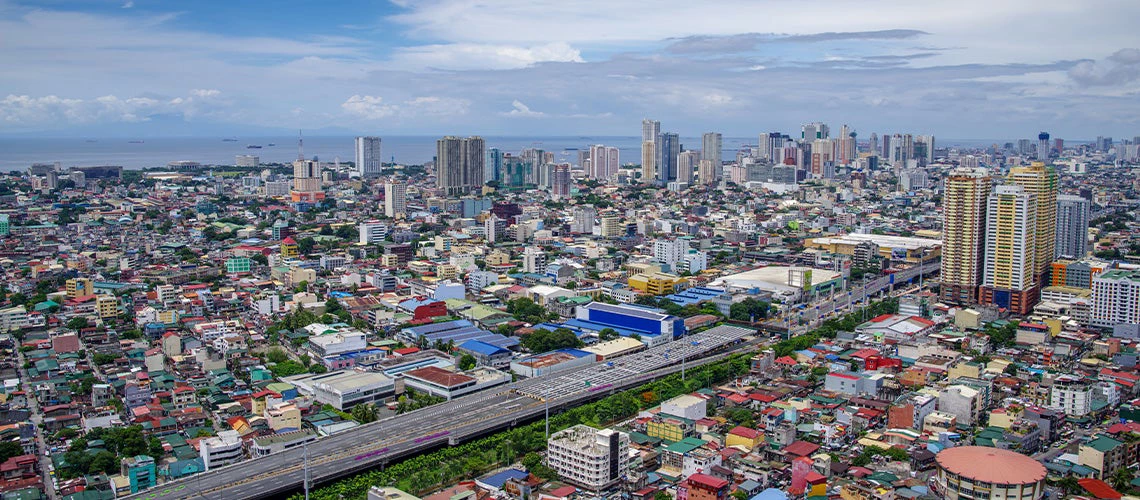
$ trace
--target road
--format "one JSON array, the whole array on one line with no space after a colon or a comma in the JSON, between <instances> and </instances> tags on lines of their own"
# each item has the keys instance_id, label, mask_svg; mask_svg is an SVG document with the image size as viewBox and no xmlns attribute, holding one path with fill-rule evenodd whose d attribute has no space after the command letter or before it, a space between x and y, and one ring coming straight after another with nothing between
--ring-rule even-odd
<instances>
[{"instance_id":1,"label":"road","mask_svg":"<svg viewBox=\"0 0 1140 500\"><path fill-rule=\"evenodd\" d=\"M880 276L863 284L852 285L846 290L820 297L816 301L801 308L787 311L766 322L771 325L790 329L793 336L803 333L817 326L835 313L850 311L867 304L877 294L889 293L893 296L897 296L901 293L894 290L894 285L902 285L917 277L920 271L925 275L938 271L940 267L940 261L935 260L916 267L899 271L891 275Z\"/></svg>"},{"instance_id":2,"label":"road","mask_svg":"<svg viewBox=\"0 0 1140 500\"><path fill-rule=\"evenodd\" d=\"M24 365L26 361L24 354L17 349L19 373L29 406L30 418L36 429L36 457L39 462L41 475L45 491L49 499L54 500L58 498L53 477L49 472L50 458L45 455L47 448L43 435L42 422L42 413L39 406L34 385L30 379Z\"/></svg>"},{"instance_id":3,"label":"road","mask_svg":"<svg viewBox=\"0 0 1140 500\"><path fill-rule=\"evenodd\" d=\"M312 483L327 482L441 446L452 445L539 417L548 410L555 412L669 374L718 360L745 346L755 345L756 341L745 343L744 338L755 333L754 329L731 326L720 326L667 344L599 364L546 377L538 377L487 390L355 428L308 444L309 474ZM221 500L278 496L298 488L303 482L305 449L295 449L227 466L193 477L170 482L127 498L173 500L196 498Z\"/></svg>"}]
</instances>

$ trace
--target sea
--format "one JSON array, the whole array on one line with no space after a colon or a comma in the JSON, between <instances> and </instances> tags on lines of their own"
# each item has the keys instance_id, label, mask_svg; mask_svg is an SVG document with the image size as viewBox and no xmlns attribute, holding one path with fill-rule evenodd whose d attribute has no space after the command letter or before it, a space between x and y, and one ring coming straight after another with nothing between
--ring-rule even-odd
<instances>
[{"instance_id":1,"label":"sea","mask_svg":"<svg viewBox=\"0 0 1140 500\"><path fill-rule=\"evenodd\" d=\"M79 166L116 165L129 169L138 169L164 167L173 161L194 161L207 165L233 165L237 155L257 155L261 163L287 163L298 159L298 137L277 136L273 137L237 137L233 138L179 137L132 140L125 138L0 138L0 171L24 170L34 163L60 163L63 168ZM555 160L577 163L578 151L600 144L619 148L621 163L640 162L641 136L485 137L487 149L497 148L506 153L518 154L524 149L533 148L555 153ZM381 151L384 161L410 165L430 162L435 157L437 136L382 136ZM314 157L326 162L340 161L351 162L354 156L354 139L346 136L306 136L303 140L303 154L308 160ZM724 137L722 141L724 159L735 159L737 151L744 145L755 144L757 139ZM680 143L690 149L700 149L700 137L682 137Z\"/></svg>"},{"instance_id":2,"label":"sea","mask_svg":"<svg viewBox=\"0 0 1140 500\"><path fill-rule=\"evenodd\" d=\"M159 168L176 161L195 161L205 165L233 165L237 155L257 155L262 163L288 163L298 158L298 136L267 136L263 137L148 137L136 140L124 138L0 138L0 171L24 170L34 163L60 163L61 167L115 165L130 169ZM554 153L556 161L577 163L578 152L598 144L619 148L621 163L637 163L641 159L641 136L561 136L539 137L509 136L484 136L487 148L497 148L506 153L516 154L529 147ZM381 150L384 161L410 165L421 164L431 161L435 155L437 136L382 136ZM306 136L303 140L303 155L308 159L315 157L324 162L352 161L354 156L354 139L349 136ZM757 138L753 137L723 137L722 142L723 160L735 160L739 149L756 144ZM993 142L978 140L939 142L938 147L956 145L980 146ZM682 148L699 149L701 145L700 137L680 137Z\"/></svg>"}]
</instances>

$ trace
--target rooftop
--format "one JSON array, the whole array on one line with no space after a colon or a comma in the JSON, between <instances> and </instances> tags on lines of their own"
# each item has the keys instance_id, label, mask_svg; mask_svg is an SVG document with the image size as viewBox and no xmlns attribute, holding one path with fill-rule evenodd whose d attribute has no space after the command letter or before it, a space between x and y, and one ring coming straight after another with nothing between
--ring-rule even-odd
<instances>
[{"instance_id":1,"label":"rooftop","mask_svg":"<svg viewBox=\"0 0 1140 500\"><path fill-rule=\"evenodd\" d=\"M1046 470L1041 463L1028 456L1012 451L995 448L975 446L961 446L945 449L936 455L936 460L940 467L948 471L973 480L998 484L1025 484L1045 480Z\"/></svg>"}]
</instances>

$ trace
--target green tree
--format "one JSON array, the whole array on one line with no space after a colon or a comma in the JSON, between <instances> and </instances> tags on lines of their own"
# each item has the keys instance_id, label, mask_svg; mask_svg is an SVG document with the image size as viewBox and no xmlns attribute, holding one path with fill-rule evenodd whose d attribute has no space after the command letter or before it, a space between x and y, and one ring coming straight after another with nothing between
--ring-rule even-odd
<instances>
[{"instance_id":1,"label":"green tree","mask_svg":"<svg viewBox=\"0 0 1140 500\"><path fill-rule=\"evenodd\" d=\"M547 311L532 300L528 298L518 298L508 302L507 307L507 313L513 315L517 320L532 324L542 323L546 317Z\"/></svg>"},{"instance_id":2,"label":"green tree","mask_svg":"<svg viewBox=\"0 0 1140 500\"><path fill-rule=\"evenodd\" d=\"M288 356L284 350L278 347L274 347L268 351L267 356L267 361L274 363L280 363L284 362L288 360Z\"/></svg>"},{"instance_id":3,"label":"green tree","mask_svg":"<svg viewBox=\"0 0 1140 500\"><path fill-rule=\"evenodd\" d=\"M584 346L584 343L570 330L563 328L559 328L553 331L540 329L521 338L521 344L533 353L540 353L565 348L575 348Z\"/></svg>"},{"instance_id":4,"label":"green tree","mask_svg":"<svg viewBox=\"0 0 1140 500\"><path fill-rule=\"evenodd\" d=\"M360 423L369 423L377 420L378 416L377 408L372 404L364 403L366 404L359 404L353 407L350 413L353 419Z\"/></svg>"},{"instance_id":5,"label":"green tree","mask_svg":"<svg viewBox=\"0 0 1140 500\"><path fill-rule=\"evenodd\" d=\"M660 490L654 493L654 500L673 500L673 497L667 492L663 490Z\"/></svg>"},{"instance_id":6,"label":"green tree","mask_svg":"<svg viewBox=\"0 0 1140 500\"><path fill-rule=\"evenodd\" d=\"M605 328L598 332L600 342L601 341L605 341L614 340L620 337L620 334L615 330L611 328Z\"/></svg>"},{"instance_id":7,"label":"green tree","mask_svg":"<svg viewBox=\"0 0 1140 500\"><path fill-rule=\"evenodd\" d=\"M460 357L458 365L461 371L465 371L473 369L477 365L477 361L475 357L468 353L465 353Z\"/></svg>"},{"instance_id":8,"label":"green tree","mask_svg":"<svg viewBox=\"0 0 1140 500\"><path fill-rule=\"evenodd\" d=\"M24 453L22 446L17 442L11 441L0 442L0 462L6 461L10 458L17 456L23 455Z\"/></svg>"},{"instance_id":9,"label":"green tree","mask_svg":"<svg viewBox=\"0 0 1140 500\"><path fill-rule=\"evenodd\" d=\"M1120 492L1128 492L1131 488L1131 482L1134 478L1134 477L1130 469L1124 468L1120 468L1114 471L1109 481L1114 489Z\"/></svg>"},{"instance_id":10,"label":"green tree","mask_svg":"<svg viewBox=\"0 0 1140 500\"><path fill-rule=\"evenodd\" d=\"M87 318L82 316L78 317L75 317L69 320L66 324L67 328L74 330L80 330L88 327L89 325Z\"/></svg>"}]
</instances>

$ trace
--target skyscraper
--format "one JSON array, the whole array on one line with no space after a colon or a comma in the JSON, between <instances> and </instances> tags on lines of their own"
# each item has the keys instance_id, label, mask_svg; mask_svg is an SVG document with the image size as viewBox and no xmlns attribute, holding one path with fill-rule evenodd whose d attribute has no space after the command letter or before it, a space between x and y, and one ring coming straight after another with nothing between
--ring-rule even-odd
<instances>
[{"instance_id":1,"label":"skyscraper","mask_svg":"<svg viewBox=\"0 0 1140 500\"><path fill-rule=\"evenodd\" d=\"M708 160L702 160L701 155L694 151L684 151L678 154L676 181L683 182L691 185L693 180L695 170L699 162Z\"/></svg>"},{"instance_id":2,"label":"skyscraper","mask_svg":"<svg viewBox=\"0 0 1140 500\"><path fill-rule=\"evenodd\" d=\"M407 185L402 181L392 180L385 184L385 216L395 218L406 216L407 207L406 200L406 191Z\"/></svg>"},{"instance_id":3,"label":"skyscraper","mask_svg":"<svg viewBox=\"0 0 1140 500\"><path fill-rule=\"evenodd\" d=\"M571 169L569 164L563 163L555 166L551 186L551 193L554 198L559 199L568 198L570 194L571 176Z\"/></svg>"},{"instance_id":4,"label":"skyscraper","mask_svg":"<svg viewBox=\"0 0 1140 500\"><path fill-rule=\"evenodd\" d=\"M973 304L977 302L978 287L981 283L986 229L986 205L992 186L992 180L987 170L980 168L957 168L951 171L945 182L943 217L940 301L955 304Z\"/></svg>"},{"instance_id":5,"label":"skyscraper","mask_svg":"<svg viewBox=\"0 0 1140 500\"><path fill-rule=\"evenodd\" d=\"M763 160L770 160L772 156L772 151L771 142L772 134L768 133L761 133L758 138L757 149L754 155Z\"/></svg>"},{"instance_id":6,"label":"skyscraper","mask_svg":"<svg viewBox=\"0 0 1140 500\"><path fill-rule=\"evenodd\" d=\"M503 162L504 156L501 150L497 148L490 148L488 151L488 156L485 175L485 180L492 180L500 182L503 180Z\"/></svg>"},{"instance_id":7,"label":"skyscraper","mask_svg":"<svg viewBox=\"0 0 1140 500\"><path fill-rule=\"evenodd\" d=\"M710 185L717 183L720 179L722 170L722 166L720 162L715 162L708 160L700 160L698 171L698 179L701 184Z\"/></svg>"},{"instance_id":8,"label":"skyscraper","mask_svg":"<svg viewBox=\"0 0 1140 500\"><path fill-rule=\"evenodd\" d=\"M461 195L480 189L483 184L485 158L485 141L480 137L461 138L452 136L447 136L437 141L436 171L437 187L447 195Z\"/></svg>"},{"instance_id":9,"label":"skyscraper","mask_svg":"<svg viewBox=\"0 0 1140 500\"><path fill-rule=\"evenodd\" d=\"M1002 185L997 187L987 200L985 254L985 261L980 303L988 305L994 305L1020 315L1027 314L1038 300L1040 288L1034 277L1035 247L1038 213L1038 198L1018 185Z\"/></svg>"},{"instance_id":10,"label":"skyscraper","mask_svg":"<svg viewBox=\"0 0 1140 500\"><path fill-rule=\"evenodd\" d=\"M664 133L660 135L660 140L657 150L658 163L659 167L657 171L657 180L664 184L677 179L677 160L680 153L680 145L678 133Z\"/></svg>"},{"instance_id":11,"label":"skyscraper","mask_svg":"<svg viewBox=\"0 0 1140 500\"><path fill-rule=\"evenodd\" d=\"M871 156L879 156L878 137L876 133L872 132L869 139L868 144L867 152L871 154Z\"/></svg>"},{"instance_id":12,"label":"skyscraper","mask_svg":"<svg viewBox=\"0 0 1140 500\"><path fill-rule=\"evenodd\" d=\"M381 138L373 136L355 137L355 166L359 175L363 177L378 176L382 170L381 143Z\"/></svg>"},{"instance_id":13,"label":"skyscraper","mask_svg":"<svg viewBox=\"0 0 1140 500\"><path fill-rule=\"evenodd\" d=\"M1008 176L1008 183L1025 188L1025 192L1035 195L1037 208L1033 243L1034 255L1031 265L1036 283L1045 283L1055 254L1055 238L1057 222L1057 197L1058 193L1057 176L1055 170L1041 162L1033 162L1029 167L1012 167Z\"/></svg>"},{"instance_id":14,"label":"skyscraper","mask_svg":"<svg viewBox=\"0 0 1140 500\"><path fill-rule=\"evenodd\" d=\"M1057 215L1054 257L1077 259L1082 258L1088 253L1088 230L1090 218L1090 201L1079 196L1067 195L1058 195L1057 200Z\"/></svg>"},{"instance_id":15,"label":"skyscraper","mask_svg":"<svg viewBox=\"0 0 1140 500\"><path fill-rule=\"evenodd\" d=\"M610 180L616 175L620 167L620 151L615 147L607 147L603 145L595 145L590 147L590 169L587 174L594 179Z\"/></svg>"},{"instance_id":16,"label":"skyscraper","mask_svg":"<svg viewBox=\"0 0 1140 500\"><path fill-rule=\"evenodd\" d=\"M1040 132L1038 136L1038 141L1036 153L1036 157L1039 161L1044 162L1048 161L1050 154L1050 134L1047 132Z\"/></svg>"},{"instance_id":17,"label":"skyscraper","mask_svg":"<svg viewBox=\"0 0 1140 500\"><path fill-rule=\"evenodd\" d=\"M642 142L649 141L656 142L658 137L660 134L660 122L655 120L648 119L644 119L642 123Z\"/></svg>"},{"instance_id":18,"label":"skyscraper","mask_svg":"<svg viewBox=\"0 0 1140 500\"><path fill-rule=\"evenodd\" d=\"M802 125L801 139L805 142L810 143L816 139L825 139L829 138L829 129L827 125L821 122L815 122Z\"/></svg>"},{"instance_id":19,"label":"skyscraper","mask_svg":"<svg viewBox=\"0 0 1140 500\"><path fill-rule=\"evenodd\" d=\"M294 171L293 180L293 189L290 194L293 202L318 202L326 197L321 188L321 167L319 162L315 160L309 160L299 159L293 162Z\"/></svg>"},{"instance_id":20,"label":"skyscraper","mask_svg":"<svg viewBox=\"0 0 1140 500\"><path fill-rule=\"evenodd\" d=\"M656 141L642 141L641 168L641 182L646 183L653 182L656 178Z\"/></svg>"},{"instance_id":21,"label":"skyscraper","mask_svg":"<svg viewBox=\"0 0 1140 500\"><path fill-rule=\"evenodd\" d=\"M824 177L824 164L834 161L833 153L834 151L834 146L831 140L827 139L816 139L811 143L811 162L810 171L814 179Z\"/></svg>"},{"instance_id":22,"label":"skyscraper","mask_svg":"<svg viewBox=\"0 0 1140 500\"><path fill-rule=\"evenodd\" d=\"M702 135L702 146L700 160L711 160L721 164L722 160L722 134L713 132L707 132Z\"/></svg>"}]
</instances>

